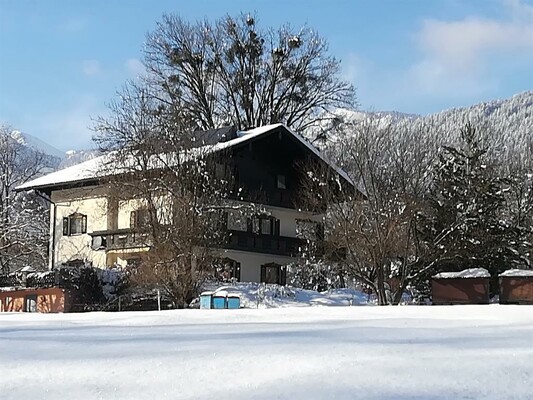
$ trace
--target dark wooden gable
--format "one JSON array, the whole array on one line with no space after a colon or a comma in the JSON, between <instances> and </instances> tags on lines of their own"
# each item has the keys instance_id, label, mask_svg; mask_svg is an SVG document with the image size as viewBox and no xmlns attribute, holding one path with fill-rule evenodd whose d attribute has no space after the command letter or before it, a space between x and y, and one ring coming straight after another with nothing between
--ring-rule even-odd
<instances>
[{"instance_id":1,"label":"dark wooden gable","mask_svg":"<svg viewBox=\"0 0 533 400\"><path fill-rule=\"evenodd\" d=\"M287 208L298 208L301 195L304 167L313 161L325 165L324 161L284 127L281 126L274 130L258 137L249 140L232 147L228 153L236 188L242 188L241 192L235 194L239 199Z\"/></svg>"}]
</instances>

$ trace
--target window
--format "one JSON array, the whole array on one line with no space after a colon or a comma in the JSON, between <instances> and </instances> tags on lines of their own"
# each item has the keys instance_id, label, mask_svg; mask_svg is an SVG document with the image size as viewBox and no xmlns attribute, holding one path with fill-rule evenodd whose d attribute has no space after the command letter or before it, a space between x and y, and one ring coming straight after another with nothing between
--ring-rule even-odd
<instances>
[{"instance_id":1,"label":"window","mask_svg":"<svg viewBox=\"0 0 533 400\"><path fill-rule=\"evenodd\" d=\"M274 284L285 285L286 281L286 267L282 267L281 265L273 263L269 263L271 264L266 264L261 266L261 283Z\"/></svg>"},{"instance_id":2,"label":"window","mask_svg":"<svg viewBox=\"0 0 533 400\"><path fill-rule=\"evenodd\" d=\"M270 235L272 232L272 219L261 219L261 234Z\"/></svg>"},{"instance_id":3,"label":"window","mask_svg":"<svg viewBox=\"0 0 533 400\"><path fill-rule=\"evenodd\" d=\"M240 272L241 268L240 263L236 261L229 258L224 258L216 261L214 265L215 272L215 276L218 281L223 282L240 281Z\"/></svg>"},{"instance_id":4,"label":"window","mask_svg":"<svg viewBox=\"0 0 533 400\"><path fill-rule=\"evenodd\" d=\"M149 226L150 222L150 215L148 210L146 209L137 209L139 210L132 211L130 214L130 228L143 228Z\"/></svg>"},{"instance_id":5,"label":"window","mask_svg":"<svg viewBox=\"0 0 533 400\"><path fill-rule=\"evenodd\" d=\"M87 232L87 216L79 213L75 213L63 218L63 235L70 236L84 234Z\"/></svg>"},{"instance_id":6,"label":"window","mask_svg":"<svg viewBox=\"0 0 533 400\"><path fill-rule=\"evenodd\" d=\"M231 230L240 231L247 231L248 228L247 224L247 220L245 216L238 212L228 212L227 217L227 229Z\"/></svg>"},{"instance_id":7,"label":"window","mask_svg":"<svg viewBox=\"0 0 533 400\"><path fill-rule=\"evenodd\" d=\"M285 175L278 174L277 177L277 188L280 189L286 189L286 179Z\"/></svg>"},{"instance_id":8,"label":"window","mask_svg":"<svg viewBox=\"0 0 533 400\"><path fill-rule=\"evenodd\" d=\"M261 215L262 216L256 216L252 218L252 233L264 235L268 235L279 236L280 221L274 217Z\"/></svg>"}]
</instances>

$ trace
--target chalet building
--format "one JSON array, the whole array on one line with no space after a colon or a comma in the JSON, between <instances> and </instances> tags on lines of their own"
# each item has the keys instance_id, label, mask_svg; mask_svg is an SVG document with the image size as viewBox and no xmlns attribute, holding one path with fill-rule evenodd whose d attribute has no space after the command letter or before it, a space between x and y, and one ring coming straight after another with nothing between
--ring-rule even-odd
<instances>
[{"instance_id":1,"label":"chalet building","mask_svg":"<svg viewBox=\"0 0 533 400\"><path fill-rule=\"evenodd\" d=\"M276 124L245 131L226 128L203 133L203 141L211 146L212 152L224 151L235 181L241 189L238 200L242 202L260 201L262 209L269 211L243 221L228 214L227 228L231 233L230 240L220 250L220 256L226 267L224 273L238 281L284 283L284 265L294 262L304 239L320 239L301 236L300 232L309 232L309 225L316 225L313 231L319 234L322 215L317 211L307 211L297 208L303 173L300 167L304 162L314 161L330 169L337 183L353 190L353 185L346 173L326 160L320 152L307 141L283 125ZM105 155L77 165L43 176L18 187L17 190L34 190L49 199L51 206L49 268L88 262L97 267L104 268L118 264L124 266L137 260L142 253L151 250L145 234L136 229L144 217L142 208L136 200L113 202L103 182L101 165L105 160Z\"/></svg>"}]
</instances>

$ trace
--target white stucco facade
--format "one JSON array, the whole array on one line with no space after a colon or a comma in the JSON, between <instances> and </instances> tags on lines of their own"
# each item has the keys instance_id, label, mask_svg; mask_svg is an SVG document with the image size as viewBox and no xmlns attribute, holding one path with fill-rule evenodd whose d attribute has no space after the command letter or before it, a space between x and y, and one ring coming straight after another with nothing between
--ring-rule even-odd
<instances>
[{"instance_id":1,"label":"white stucco facade","mask_svg":"<svg viewBox=\"0 0 533 400\"><path fill-rule=\"evenodd\" d=\"M49 263L50 268L78 260L90 262L95 266L101 268L106 268L106 251L95 251L91 249L91 237L88 233L107 229L107 200L104 188L100 187L92 187L90 188L69 189L52 192L51 199L51 249ZM87 234L63 235L63 219L75 213L86 215L87 227L86 225Z\"/></svg>"},{"instance_id":2,"label":"white stucco facade","mask_svg":"<svg viewBox=\"0 0 533 400\"><path fill-rule=\"evenodd\" d=\"M84 188L56 190L51 193L51 255L49 263L50 268L56 267L78 261L87 262L98 268L104 268L117 264L126 266L127 260L137 257L150 248L116 249L93 250L91 233L113 230L126 230L131 228L131 212L144 207L144 202L134 199L115 202L111 201L104 186L93 186ZM230 258L240 264L240 280L247 282L259 282L261 278L261 265L272 264L286 265L296 261L294 257L264 253L253 251L229 250L221 249L216 252L223 258ZM262 212L279 220L279 237L297 238L297 220L309 220L320 221L321 216L315 214L277 207L271 207L261 206ZM63 233L63 219L77 213L86 216L86 233L68 235ZM171 208L169 199L162 196L160 201L161 217L168 216Z\"/></svg>"}]
</instances>

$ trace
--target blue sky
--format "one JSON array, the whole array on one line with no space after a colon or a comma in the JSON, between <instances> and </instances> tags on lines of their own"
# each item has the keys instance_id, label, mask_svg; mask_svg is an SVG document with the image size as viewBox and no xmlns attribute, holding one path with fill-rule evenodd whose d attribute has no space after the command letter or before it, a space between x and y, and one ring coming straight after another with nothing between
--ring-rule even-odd
<instances>
[{"instance_id":1,"label":"blue sky","mask_svg":"<svg viewBox=\"0 0 533 400\"><path fill-rule=\"evenodd\" d=\"M62 150L91 147L91 118L108 113L106 106L125 81L138 75L141 67L142 48L146 32L152 30L163 13L177 13L187 19L217 18L226 14L256 11L262 26L276 26L288 22L297 27L305 24L314 28L329 41L331 53L342 60L342 76L356 85L361 110L394 110L403 112L425 114L497 98L503 98L533 88L533 1L517 0L410 0L352 1L230 0L196 1L102 0L80 1L0 0L0 121L40 138Z\"/></svg>"}]
</instances>

